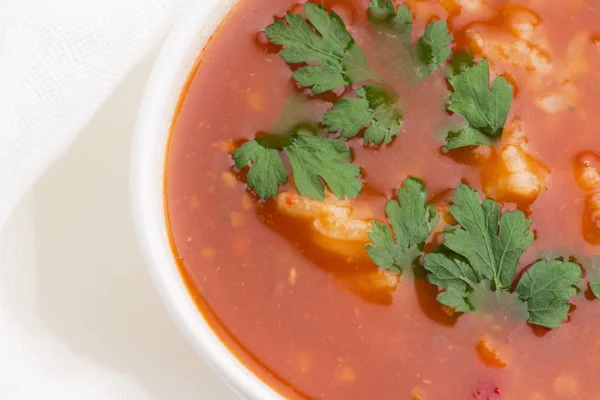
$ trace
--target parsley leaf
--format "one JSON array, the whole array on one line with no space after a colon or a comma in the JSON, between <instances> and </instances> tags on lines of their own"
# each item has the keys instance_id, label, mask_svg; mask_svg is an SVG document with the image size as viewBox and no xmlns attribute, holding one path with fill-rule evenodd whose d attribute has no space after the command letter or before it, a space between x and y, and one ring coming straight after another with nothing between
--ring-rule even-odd
<instances>
[{"instance_id":1,"label":"parsley leaf","mask_svg":"<svg viewBox=\"0 0 600 400\"><path fill-rule=\"evenodd\" d=\"M505 315L516 319L527 320L529 315L526 304L519 299L517 295L502 291L494 291L489 281L482 278L481 274L463 257L442 247L435 253L427 254L425 260L425 268L432 273L428 276L429 282L444 290L439 293L437 300L441 303L453 308L458 312L476 312L481 314L502 311Z\"/></svg>"},{"instance_id":2,"label":"parsley leaf","mask_svg":"<svg viewBox=\"0 0 600 400\"><path fill-rule=\"evenodd\" d=\"M387 50L392 52L398 61L407 57L413 61L417 79L422 80L437 70L449 57L451 53L449 46L453 38L450 34L445 21L432 22L427 27L423 35L413 48L412 43L412 32L413 18L409 9L403 4L398 7L397 11L394 11L394 3L390 0L372 0L369 5L369 18L379 40L383 42Z\"/></svg>"},{"instance_id":3,"label":"parsley leaf","mask_svg":"<svg viewBox=\"0 0 600 400\"><path fill-rule=\"evenodd\" d=\"M366 85L355 91L359 98L344 98L336 102L331 110L327 111L324 122L330 132L339 132L342 137L351 138L357 135L364 127L368 126L364 136L364 143L379 145L383 143L388 144L399 134L403 120L402 113L395 107L396 100L393 95L378 86Z\"/></svg>"},{"instance_id":4,"label":"parsley leaf","mask_svg":"<svg viewBox=\"0 0 600 400\"><path fill-rule=\"evenodd\" d=\"M596 298L600 299L600 257L593 257L587 269L587 276L589 283L590 288L592 292Z\"/></svg>"},{"instance_id":5,"label":"parsley leaf","mask_svg":"<svg viewBox=\"0 0 600 400\"><path fill-rule=\"evenodd\" d=\"M280 186L286 183L288 174L280 150L284 151L290 162L295 184L300 194L318 199L324 199L326 184L334 195L341 199L357 197L361 193L362 183L359 178L360 170L356 165L351 164L352 155L341 140L308 135L296 134L292 135L267 135L254 139L236 150L233 154L236 168L241 169L249 167L247 183L262 200L276 195Z\"/></svg>"},{"instance_id":6,"label":"parsley leaf","mask_svg":"<svg viewBox=\"0 0 600 400\"><path fill-rule=\"evenodd\" d=\"M451 42L453 38L449 33L447 25L445 21L439 21L428 24L423 36L418 40L415 50L415 54L417 61L417 75L422 79L430 75L438 69L451 55L451 50L448 46Z\"/></svg>"},{"instance_id":7,"label":"parsley leaf","mask_svg":"<svg viewBox=\"0 0 600 400\"><path fill-rule=\"evenodd\" d=\"M501 212L499 204L488 198L481 203L477 192L464 185L459 185L449 210L459 225L448 228L444 235L445 242L436 252L425 255L424 268L429 271L428 280L442 290L438 296L438 301L461 312L486 312L490 309L508 307L510 314L534 324L550 328L558 327L566 319L569 308L569 298L576 294L576 286L582 279L582 271L576 264L555 260L550 262L539 261L523 274L514 292L510 294L520 257L533 241L533 234L529 229L531 222L521 211Z\"/></svg>"},{"instance_id":8,"label":"parsley leaf","mask_svg":"<svg viewBox=\"0 0 600 400\"><path fill-rule=\"evenodd\" d=\"M523 301L527 302L530 323L550 328L558 328L567 317L570 307L569 298L577 293L576 285L580 282L583 276L580 267L574 263L555 260L550 262L540 261L534 264L520 279L515 291Z\"/></svg>"},{"instance_id":9,"label":"parsley leaf","mask_svg":"<svg viewBox=\"0 0 600 400\"><path fill-rule=\"evenodd\" d=\"M467 121L467 125L459 131L449 132L445 149L449 150L472 145L491 145L500 137L507 119L513 95L513 86L503 77L497 77L490 88L489 65L487 59L483 59L476 65L465 69L469 62L459 64L458 68L464 69L448 79L453 89L447 108L451 112L461 115Z\"/></svg>"},{"instance_id":10,"label":"parsley leaf","mask_svg":"<svg viewBox=\"0 0 600 400\"><path fill-rule=\"evenodd\" d=\"M456 253L464 256L482 278L489 279L496 290L507 290L511 287L520 257L533 241L533 233L528 230L532 222L520 211L500 213L500 204L488 198L481 203L478 193L467 186L462 184L457 187L453 203L449 208L451 213L460 226L445 232L445 246Z\"/></svg>"},{"instance_id":11,"label":"parsley leaf","mask_svg":"<svg viewBox=\"0 0 600 400\"><path fill-rule=\"evenodd\" d=\"M377 221L373 222L373 227L369 236L373 244L366 245L366 251L376 265L384 269L398 274L402 273L403 267L410 265L422 250L427 239L438 222L439 217L434 206L426 203L428 195L424 184L416 178L406 178L404 182L404 186L398 190L398 201L390 200L386 207L386 214L391 224L394 234L388 225Z\"/></svg>"},{"instance_id":12,"label":"parsley leaf","mask_svg":"<svg viewBox=\"0 0 600 400\"><path fill-rule=\"evenodd\" d=\"M278 193L279 186L285 184L287 180L287 171L282 159L277 149L269 148L262 145L256 140L252 140L236 150L232 156L235 162L236 168L241 169L249 166L249 170L247 178L247 184L260 198L265 199L274 196Z\"/></svg>"},{"instance_id":13,"label":"parsley leaf","mask_svg":"<svg viewBox=\"0 0 600 400\"><path fill-rule=\"evenodd\" d=\"M467 51L457 51L452 54L450 62L450 68L447 72L447 77L450 79L457 75L470 69L476 65L473 54Z\"/></svg>"},{"instance_id":14,"label":"parsley leaf","mask_svg":"<svg viewBox=\"0 0 600 400\"><path fill-rule=\"evenodd\" d=\"M446 150L451 150L463 147L476 145L491 146L495 144L495 140L480 131L468 126L466 126L456 131L449 131L446 138L448 144L443 148Z\"/></svg>"},{"instance_id":15,"label":"parsley leaf","mask_svg":"<svg viewBox=\"0 0 600 400\"><path fill-rule=\"evenodd\" d=\"M291 64L305 63L310 64L299 69L292 75L301 87L312 87L313 94L317 94L356 82L377 77L370 68L365 55L348 32L343 21L337 13L332 10L329 14L324 7L307 2L304 9L307 20L297 14L287 14L285 23L281 21L275 21L273 25L266 28L265 33L271 43L285 47L278 54L287 62Z\"/></svg>"},{"instance_id":16,"label":"parsley leaf","mask_svg":"<svg viewBox=\"0 0 600 400\"><path fill-rule=\"evenodd\" d=\"M466 312L475 311L468 299L482 278L476 269L463 257L451 252L440 249L441 252L426 254L424 268L429 271L428 280L433 284L444 290L439 293L437 300L444 305L455 308L457 312Z\"/></svg>"},{"instance_id":17,"label":"parsley leaf","mask_svg":"<svg viewBox=\"0 0 600 400\"><path fill-rule=\"evenodd\" d=\"M325 182L333 194L340 199L357 197L361 193L362 183L359 178L360 168L350 163L352 156L350 150L346 148L344 142L336 139L325 138L318 136L296 136L292 144L284 149L291 164L295 185L301 195L322 200L324 199L325 189L323 182Z\"/></svg>"}]
</instances>

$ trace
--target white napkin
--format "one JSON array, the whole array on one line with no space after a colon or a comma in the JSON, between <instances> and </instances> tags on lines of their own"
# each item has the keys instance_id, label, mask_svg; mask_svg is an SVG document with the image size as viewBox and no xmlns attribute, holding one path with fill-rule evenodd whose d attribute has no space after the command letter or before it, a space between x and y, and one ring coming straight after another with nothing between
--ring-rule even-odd
<instances>
[{"instance_id":1,"label":"white napkin","mask_svg":"<svg viewBox=\"0 0 600 400\"><path fill-rule=\"evenodd\" d=\"M71 144L81 129L113 91L127 71L162 38L173 22L185 0L0 0L0 227L17 203L48 166Z\"/></svg>"},{"instance_id":2,"label":"white napkin","mask_svg":"<svg viewBox=\"0 0 600 400\"><path fill-rule=\"evenodd\" d=\"M136 252L127 206L128 143L139 96L149 67L132 69L150 49L156 48L187 0L0 0L0 400L135 400L226 399L229 395L223 385L210 389L198 383L208 372L176 330L153 291L150 282ZM127 119L124 126L111 122L94 127L96 140L78 145L75 158L71 155L57 165L36 189L36 198L23 196L72 143L86 124L117 88L130 70L136 83L134 98L118 95L117 104L102 112L102 120Z\"/></svg>"}]
</instances>

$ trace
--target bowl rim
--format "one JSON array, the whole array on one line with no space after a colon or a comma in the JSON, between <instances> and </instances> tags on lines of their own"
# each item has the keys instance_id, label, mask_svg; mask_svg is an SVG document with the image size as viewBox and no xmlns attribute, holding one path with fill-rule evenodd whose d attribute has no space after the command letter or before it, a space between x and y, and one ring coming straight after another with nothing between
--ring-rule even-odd
<instances>
[{"instance_id":1,"label":"bowl rim","mask_svg":"<svg viewBox=\"0 0 600 400\"><path fill-rule=\"evenodd\" d=\"M250 400L280 400L284 398L255 375L229 350L212 329L194 302L179 271L170 243L164 198L164 176L168 142L173 120L176 116L185 89L194 67L209 39L239 0L204 0L191 2L180 18L174 25L163 46L155 63L146 87L138 113L132 146L130 173L130 205L138 243L153 283L167 310L184 336L210 367L242 398Z\"/></svg>"}]
</instances>

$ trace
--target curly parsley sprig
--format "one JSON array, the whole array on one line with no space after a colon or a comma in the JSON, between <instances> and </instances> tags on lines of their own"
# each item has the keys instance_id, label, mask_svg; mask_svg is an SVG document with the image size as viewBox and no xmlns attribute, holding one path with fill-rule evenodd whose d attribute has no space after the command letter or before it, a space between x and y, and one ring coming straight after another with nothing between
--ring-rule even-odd
<instances>
[{"instance_id":1,"label":"curly parsley sprig","mask_svg":"<svg viewBox=\"0 0 600 400\"><path fill-rule=\"evenodd\" d=\"M341 199L358 197L362 188L362 182L359 177L360 173L360 168L351 163L352 154L343 141L314 135L313 132L300 131L290 135L264 135L249 142L237 149L232 156L238 169L248 168L247 184L260 198L265 199L277 195L280 186L286 184L288 177L288 171L281 156L285 154L290 163L295 185L300 194L315 199L323 200L325 195L325 184L334 195Z\"/></svg>"},{"instance_id":2,"label":"curly parsley sprig","mask_svg":"<svg viewBox=\"0 0 600 400\"><path fill-rule=\"evenodd\" d=\"M312 88L312 94L318 94L344 86L369 80L378 82L364 85L355 90L355 97L349 97L338 100L327 114L324 123L330 132L339 132L343 138L352 138L365 129L364 143L373 145L388 144L400 133L403 121L403 112L395 94L382 86L381 78L372 70L365 54L351 36L339 15L333 11L328 13L323 6L307 3L304 8L306 19L297 14L287 14L285 22L277 21L266 29L265 33L271 42L284 48L278 53L289 64L308 64L299 68L293 75L299 86ZM412 13L403 5L396 10L390 0L372 0L369 6L370 21L378 39L382 37L380 33L385 30L389 35L384 36L396 38L392 41L390 51L405 51L405 56L414 61L416 75L422 79L434 72L446 61L452 51L448 46L451 40L446 23L441 21L429 24L424 34L412 48Z\"/></svg>"},{"instance_id":3,"label":"curly parsley sprig","mask_svg":"<svg viewBox=\"0 0 600 400\"><path fill-rule=\"evenodd\" d=\"M445 150L450 150L467 146L480 145L492 145L501 137L509 112L513 96L513 86L502 76L496 77L490 89L490 73L488 60L484 59L475 64L471 58L464 58L464 53L457 53L463 58L453 66L453 71L450 75L449 82L453 89L447 106L447 110L461 116L465 119L466 123L460 130L448 132Z\"/></svg>"},{"instance_id":4,"label":"curly parsley sprig","mask_svg":"<svg viewBox=\"0 0 600 400\"><path fill-rule=\"evenodd\" d=\"M404 180L404 185L398 191L398 199L388 201L386 208L386 213L390 226L376 220L369 236L372 243L366 246L366 250L373 262L380 267L391 272L402 274L404 268L411 266L415 260L422 252L426 241L439 221L435 206L427 203L428 194L425 186L422 181L416 178L408 178Z\"/></svg>"},{"instance_id":5,"label":"curly parsley sprig","mask_svg":"<svg viewBox=\"0 0 600 400\"><path fill-rule=\"evenodd\" d=\"M538 261L521 276L513 293L511 292L520 258L533 242L533 233L529 229L532 223L521 211L501 212L499 203L487 198L482 203L477 192L464 185L459 185L449 211L458 223L444 232L445 243L436 252L425 255L424 267L429 272L428 280L441 289L437 301L460 312L487 312L485 304L490 292L504 297L516 307L524 308L527 322L549 328L558 328L567 317L570 307L569 299L577 293L577 286L583 277L581 268L576 264L560 260Z\"/></svg>"},{"instance_id":6,"label":"curly parsley sprig","mask_svg":"<svg viewBox=\"0 0 600 400\"><path fill-rule=\"evenodd\" d=\"M377 79L377 75L372 71L365 55L348 31L342 19L335 11L327 12L324 6L306 3L304 7L306 19L298 14L290 13L286 15L285 21L275 21L273 25L266 28L265 33L270 42L284 47L278 54L289 64L309 64L298 69L293 76L301 87L312 87L312 94L318 94L357 82L372 79Z\"/></svg>"}]
</instances>

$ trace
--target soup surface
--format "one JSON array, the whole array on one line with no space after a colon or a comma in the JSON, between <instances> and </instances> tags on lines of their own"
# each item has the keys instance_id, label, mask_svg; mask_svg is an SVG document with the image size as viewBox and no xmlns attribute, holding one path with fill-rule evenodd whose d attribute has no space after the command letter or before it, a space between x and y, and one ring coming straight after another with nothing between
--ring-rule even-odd
<instances>
[{"instance_id":1,"label":"soup surface","mask_svg":"<svg viewBox=\"0 0 600 400\"><path fill-rule=\"evenodd\" d=\"M357 98L357 82L314 95L291 75L305 64L287 62L278 53L287 46L271 42L264 30L289 13L306 15L303 0L240 0L206 47L189 84L173 128L166 168L166 201L174 251L194 299L224 343L253 371L285 397L303 399L600 399L600 304L594 295L594 258L600 246L600 112L600 4L594 0L415 0L404 2L414 17L412 36L414 46L431 22L445 21L452 36L451 52L469 51L481 67L489 59L492 81L500 75L514 92L501 139L455 149L444 149L447 132L464 122L465 113L448 110L449 93L460 91L449 82L450 61L417 79L411 79L411 57L394 49L395 36L373 27L368 0L323 0L324 9L338 13L378 78L394 96L394 106L403 115L401 132L382 145L364 144L365 131L343 142L352 151L364 187L354 199L339 200L327 190L324 201L298 195L296 170L274 196L263 201L248 184L248 168L235 168L232 152L264 133L288 133L300 126L331 138L340 138L323 127L324 115L341 97ZM553 329L535 321L529 302L529 319L517 317L523 310L501 296L492 297L499 303L483 312L465 312L436 298L448 288L434 282L425 257L447 239L443 228L460 220L448 207L461 183L498 202L504 211L530 219L533 244L524 246L513 287L509 284L504 293L520 293L517 283L534 262L562 257L561 262L573 261L584 276L568 296L570 311ZM412 266L380 268L365 250L373 220L389 223L385 202L398 200L396 194L407 177L418 177L428 189L428 199L442 217ZM346 114L346 121L359 111Z\"/></svg>"}]
</instances>

